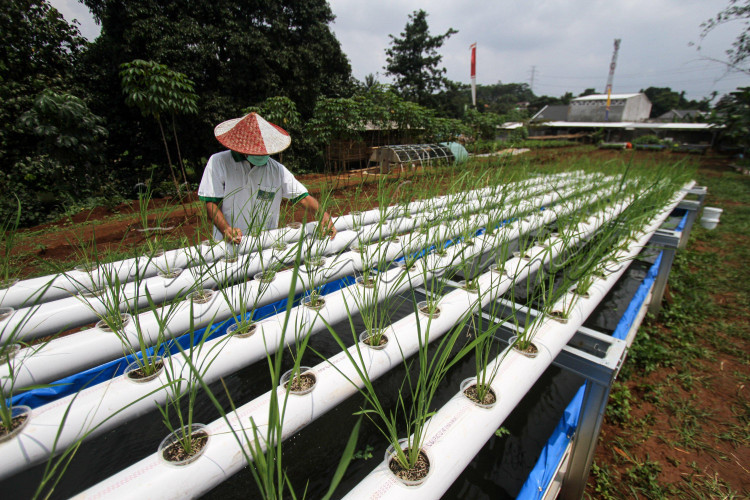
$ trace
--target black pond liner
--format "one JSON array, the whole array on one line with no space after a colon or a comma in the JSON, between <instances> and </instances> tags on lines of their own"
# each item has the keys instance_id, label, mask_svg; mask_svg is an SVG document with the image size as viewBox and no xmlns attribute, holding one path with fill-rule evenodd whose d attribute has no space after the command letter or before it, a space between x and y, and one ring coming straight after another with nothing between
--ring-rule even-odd
<instances>
[{"instance_id":1,"label":"black pond liner","mask_svg":"<svg viewBox=\"0 0 750 500\"><path fill-rule=\"evenodd\" d=\"M446 494L444 498L514 498L523 484L566 407L582 382L581 378L551 366L503 424L510 431L509 435L491 438ZM158 412L154 410L83 444L57 486L51 498L67 498L103 480L155 452L159 443L168 433ZM352 415L362 407L362 398L356 394L283 443L284 466L298 495L307 487L307 498L317 498L325 495L356 418ZM357 449L362 457L353 460L334 498L345 495L381 462L387 443L373 424L363 419ZM619 319L640 283L639 272L645 273L650 264L634 263L587 322L587 326L612 333L600 323L610 323L609 315ZM225 380L235 405L240 406L270 390L268 367L262 361L229 376ZM243 470L208 492L203 498L216 499L248 498L258 491L249 470ZM41 464L1 482L0 488L8 498L30 498L39 483L45 467ZM439 408L458 392L461 380L474 375L473 357L467 357L450 372L435 397L434 407ZM376 390L382 395L386 408L394 406L405 371L400 367L375 381ZM311 337L310 346L325 356L335 355L341 350L326 330ZM200 396L193 421L207 424L221 416L205 396ZM393 311L393 322L413 312L412 296L406 295ZM354 342L348 321L333 326L349 346ZM222 385L218 382L210 386L225 409L231 407ZM313 367L321 361L309 348L302 363ZM282 364L281 373L292 367L293 360L287 353ZM354 330L357 334L365 328L358 314L354 319ZM417 294L416 300L424 299Z\"/></svg>"}]
</instances>

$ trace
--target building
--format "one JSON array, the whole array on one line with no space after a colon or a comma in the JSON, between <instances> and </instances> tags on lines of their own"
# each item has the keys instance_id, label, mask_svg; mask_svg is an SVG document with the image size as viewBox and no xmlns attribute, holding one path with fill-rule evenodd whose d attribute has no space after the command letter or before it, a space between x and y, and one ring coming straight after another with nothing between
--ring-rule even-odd
<instances>
[{"instance_id":1,"label":"building","mask_svg":"<svg viewBox=\"0 0 750 500\"><path fill-rule=\"evenodd\" d=\"M608 97L605 93L581 97L571 100L568 110L567 122L643 122L649 119L652 104L646 95L642 93L632 93L630 94L611 94L610 99L610 109L607 117L607 101Z\"/></svg>"}]
</instances>

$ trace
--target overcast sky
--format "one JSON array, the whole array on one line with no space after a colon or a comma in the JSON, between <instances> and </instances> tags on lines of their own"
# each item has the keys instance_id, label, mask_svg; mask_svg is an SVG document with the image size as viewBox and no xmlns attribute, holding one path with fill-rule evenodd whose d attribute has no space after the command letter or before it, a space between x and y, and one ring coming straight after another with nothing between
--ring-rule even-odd
<instances>
[{"instance_id":1,"label":"overcast sky","mask_svg":"<svg viewBox=\"0 0 750 500\"><path fill-rule=\"evenodd\" d=\"M724 52L745 26L737 21L719 28L704 39L700 53L689 43L700 42L700 24L724 8L730 0L483 0L443 0L430 2L415 0L329 0L336 18L332 27L351 63L354 76L361 80L369 73L376 74L381 82L390 81L384 74L385 50L389 45L389 34L397 35L402 32L410 13L420 8L426 10L431 33L435 36L453 28L459 31L446 41L441 51L448 79L469 83L470 44L477 42L477 83L484 84L523 82L531 83L533 69L533 91L538 95L558 96L570 91L577 94L590 86L602 93L606 84L615 37L622 39L612 91L620 93L635 92L649 86L670 87L674 90L685 91L688 98L699 99L715 91L724 94L740 86L750 86L750 75L726 74L724 66L705 58L725 59ZM69 20L78 19L82 34L91 40L100 32L85 6L74 0L50 0L52 4Z\"/></svg>"}]
</instances>

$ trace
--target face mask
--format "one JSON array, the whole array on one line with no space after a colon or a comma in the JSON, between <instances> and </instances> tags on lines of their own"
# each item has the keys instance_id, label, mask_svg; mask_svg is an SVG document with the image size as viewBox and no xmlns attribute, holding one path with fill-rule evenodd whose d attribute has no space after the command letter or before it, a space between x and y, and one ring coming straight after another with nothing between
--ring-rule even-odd
<instances>
[{"instance_id":1,"label":"face mask","mask_svg":"<svg viewBox=\"0 0 750 500\"><path fill-rule=\"evenodd\" d=\"M269 158L269 155L248 155L246 158L252 165L257 166L261 166L266 165Z\"/></svg>"}]
</instances>

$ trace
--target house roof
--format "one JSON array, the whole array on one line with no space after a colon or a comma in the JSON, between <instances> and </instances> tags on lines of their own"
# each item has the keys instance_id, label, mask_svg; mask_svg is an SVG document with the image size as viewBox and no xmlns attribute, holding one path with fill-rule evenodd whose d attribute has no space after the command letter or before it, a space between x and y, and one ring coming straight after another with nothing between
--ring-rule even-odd
<instances>
[{"instance_id":1,"label":"house roof","mask_svg":"<svg viewBox=\"0 0 750 500\"><path fill-rule=\"evenodd\" d=\"M554 121L562 121L567 119L569 105L545 105L542 109L531 118L531 121L551 120Z\"/></svg>"},{"instance_id":2,"label":"house roof","mask_svg":"<svg viewBox=\"0 0 750 500\"><path fill-rule=\"evenodd\" d=\"M674 130L706 130L720 128L722 127L708 123L669 123L625 122L577 122L556 121L552 122L546 122L542 124L537 124L537 126L544 126L558 128L607 128L614 129L618 128L625 129L651 129Z\"/></svg>"},{"instance_id":3,"label":"house roof","mask_svg":"<svg viewBox=\"0 0 750 500\"><path fill-rule=\"evenodd\" d=\"M594 94L590 95L576 98L570 102L582 101L586 101L607 100L607 94ZM639 93L625 93L623 94L611 94L609 99L626 99L634 97L643 94Z\"/></svg>"}]
</instances>

